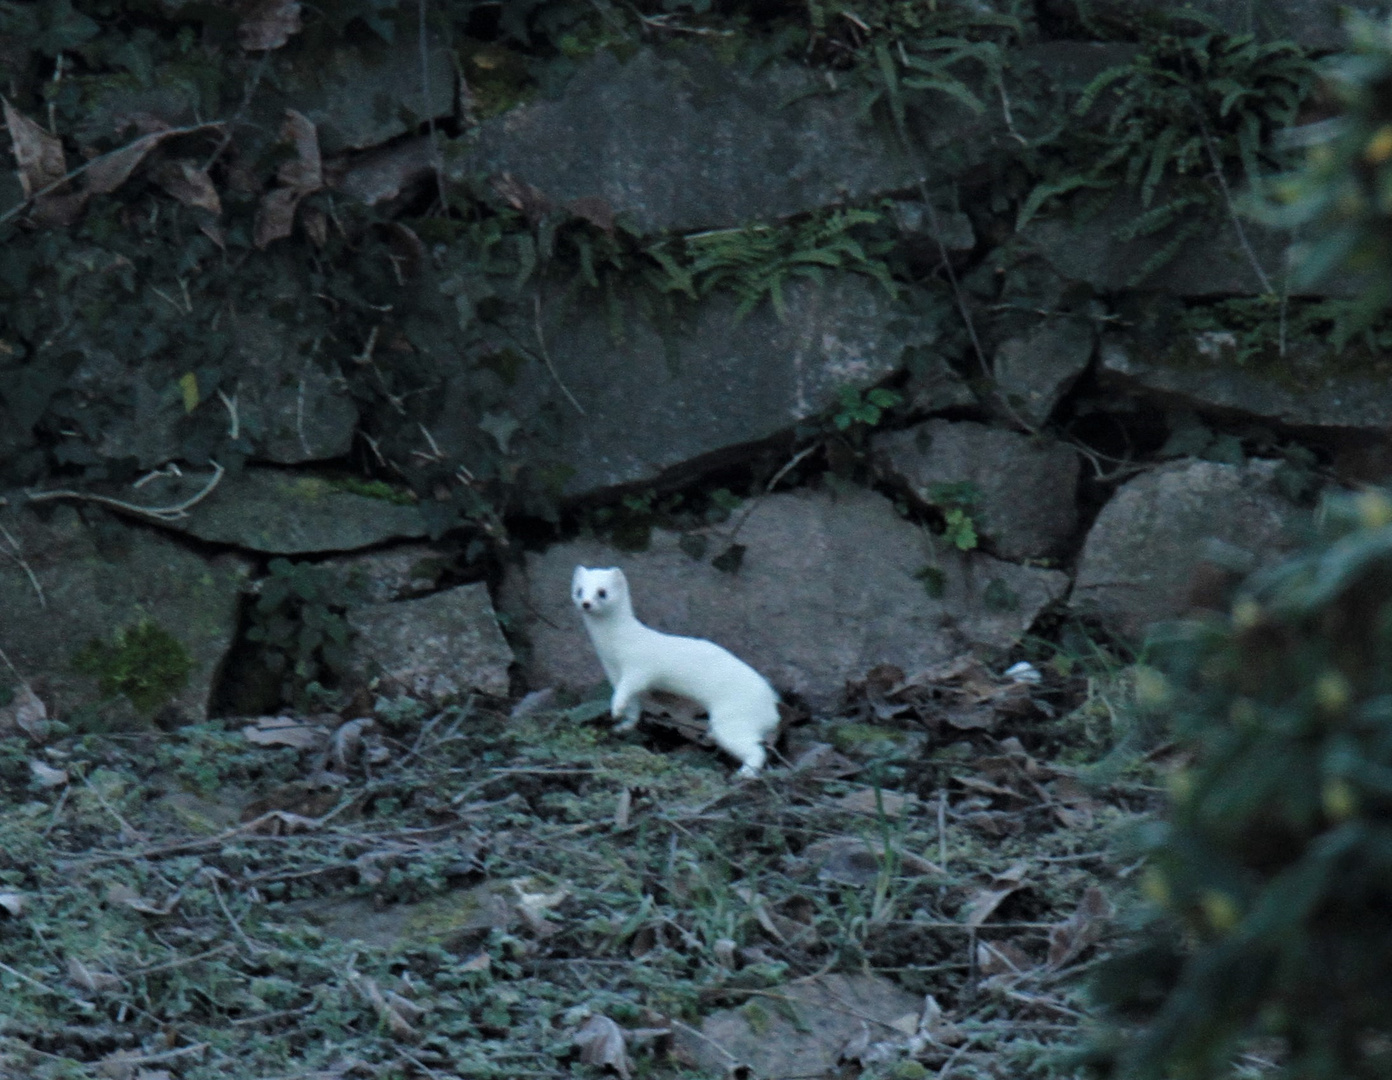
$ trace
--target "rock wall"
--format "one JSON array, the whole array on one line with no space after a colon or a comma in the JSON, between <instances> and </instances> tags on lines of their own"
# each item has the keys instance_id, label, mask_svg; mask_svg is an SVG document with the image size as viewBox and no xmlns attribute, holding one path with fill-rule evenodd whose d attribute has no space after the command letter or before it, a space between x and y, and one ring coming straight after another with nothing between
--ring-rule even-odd
<instances>
[{"instance_id":1,"label":"rock wall","mask_svg":"<svg viewBox=\"0 0 1392 1080\"><path fill-rule=\"evenodd\" d=\"M1339 306L1359 282L1340 278L1315 297L1286 295L1287 235L1236 213L1245 169L1280 166L1275 136L1314 84L1308 57L1338 41L1332 5L1194 3L1228 35L1127 2L1034 4L907 6L830 24L634 16L620 28L595 22L591 5L558 5L546 27L481 21L470 5L444 4L421 35L415 6L376 5L378 23L259 4L231 26L191 8L129 44L144 68L113 59L123 23L77 14L50 32L0 23L0 52L14 76L5 116L12 170L0 177L0 523L0 641L11 675L39 686L59 713L184 719L274 705L315 685L446 697L540 685L587 686L598 675L565 593L573 564L627 566L642 614L664 629L721 639L817 708L876 663L921 667L971 649L1002 657L1043 613L1071 609L1129 637L1196 604L1206 566L1247 569L1291 549L1322 486L1388 479L1390 408L1378 336L1342 340ZM156 709L77 659L94 639L111 652L150 621L174 635L190 663ZM1160 68L1179 76L1210 117L1166 107ZM1231 113L1218 80L1251 82L1247 113ZM180 43L191 39L220 80L196 79ZM519 659L495 632L488 581Z\"/></svg>"}]
</instances>

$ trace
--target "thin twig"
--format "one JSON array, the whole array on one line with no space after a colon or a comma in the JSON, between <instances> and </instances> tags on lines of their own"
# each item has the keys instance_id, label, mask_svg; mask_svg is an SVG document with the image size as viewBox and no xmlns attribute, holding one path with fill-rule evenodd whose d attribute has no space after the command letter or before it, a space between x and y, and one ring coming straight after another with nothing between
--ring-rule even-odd
<instances>
[{"instance_id":1,"label":"thin twig","mask_svg":"<svg viewBox=\"0 0 1392 1080\"><path fill-rule=\"evenodd\" d=\"M49 994L71 999L71 995L51 987L0 961L0 969L25 982Z\"/></svg>"},{"instance_id":2,"label":"thin twig","mask_svg":"<svg viewBox=\"0 0 1392 1080\"><path fill-rule=\"evenodd\" d=\"M957 307L965 325L983 377L995 385L994 373L984 351L962 289L946 248L936 210L927 192L926 184L920 180L918 184L920 197L928 215L934 240L938 247L942 266L945 272ZM1003 392L998 392L994 397L1007 416L1022 430L1032 435L1038 434L1038 428L1024 419L1011 405Z\"/></svg>"},{"instance_id":3,"label":"thin twig","mask_svg":"<svg viewBox=\"0 0 1392 1080\"><path fill-rule=\"evenodd\" d=\"M60 821L62 813L65 808L72 789L71 784L65 784L54 808L50 821L41 834L41 838L46 840Z\"/></svg>"},{"instance_id":4,"label":"thin twig","mask_svg":"<svg viewBox=\"0 0 1392 1080\"><path fill-rule=\"evenodd\" d=\"M229 415L229 424L228 439L233 442L239 438L240 428L238 405L236 395L230 397L219 387L217 392Z\"/></svg>"},{"instance_id":5,"label":"thin twig","mask_svg":"<svg viewBox=\"0 0 1392 1080\"><path fill-rule=\"evenodd\" d=\"M1221 191L1227 212L1240 244L1258 279L1264 294L1275 296L1275 290L1250 243L1235 206L1222 164L1218 156L1202 113L1197 104L1192 102L1205 148Z\"/></svg>"},{"instance_id":6,"label":"thin twig","mask_svg":"<svg viewBox=\"0 0 1392 1080\"><path fill-rule=\"evenodd\" d=\"M64 489L36 492L25 492L29 502L37 502L58 499L72 499L97 503L121 511L149 517L166 522L178 520L188 516L188 511L211 494L220 482L225 472L221 465L213 460L214 473L204 487L194 495L180 503L164 507L148 507L101 495Z\"/></svg>"},{"instance_id":7,"label":"thin twig","mask_svg":"<svg viewBox=\"0 0 1392 1080\"><path fill-rule=\"evenodd\" d=\"M639 20L646 25L672 32L686 33L699 36L715 36L726 37L735 34L733 30L719 30L711 28L690 27L674 23L669 20L676 18L674 13L650 16L637 12Z\"/></svg>"},{"instance_id":8,"label":"thin twig","mask_svg":"<svg viewBox=\"0 0 1392 1080\"><path fill-rule=\"evenodd\" d=\"M92 784L84 774L81 778L84 785L91 793L102 807L117 821L126 837L132 840L139 841L144 840L144 835L127 821L108 801L98 787Z\"/></svg>"},{"instance_id":9,"label":"thin twig","mask_svg":"<svg viewBox=\"0 0 1392 1080\"><path fill-rule=\"evenodd\" d=\"M541 357L556 383L569 401L581 416L587 416L586 412L572 393L561 379L552 361L546 343L542 326L541 313L541 298L539 290L534 296L534 325L537 342Z\"/></svg>"},{"instance_id":10,"label":"thin twig","mask_svg":"<svg viewBox=\"0 0 1392 1080\"><path fill-rule=\"evenodd\" d=\"M244 90L242 100L231 118L225 123L223 137L203 166L203 172L208 172L230 144L232 137L231 132L232 126L238 122L249 107L255 92L258 87L271 54L271 50L264 50L261 55Z\"/></svg>"},{"instance_id":11,"label":"thin twig","mask_svg":"<svg viewBox=\"0 0 1392 1080\"><path fill-rule=\"evenodd\" d=\"M939 856L939 866L945 873L947 866L946 817L946 789L940 789L937 810L937 825Z\"/></svg>"},{"instance_id":12,"label":"thin twig","mask_svg":"<svg viewBox=\"0 0 1392 1080\"><path fill-rule=\"evenodd\" d=\"M765 494L770 493L781 479L814 451L821 446L821 440L817 440L796 454L781 468L774 475L765 488Z\"/></svg>"},{"instance_id":13,"label":"thin twig","mask_svg":"<svg viewBox=\"0 0 1392 1080\"><path fill-rule=\"evenodd\" d=\"M4 526L0 524L0 532L12 550L4 553L18 564L28 577L33 588L37 595L41 608L47 608L46 598L42 586L34 572L23 556L21 548L11 533Z\"/></svg>"},{"instance_id":14,"label":"thin twig","mask_svg":"<svg viewBox=\"0 0 1392 1080\"><path fill-rule=\"evenodd\" d=\"M216 878L212 873L206 873L206 877L211 887L218 904L225 917L246 949L249 955L254 957L266 951L265 947L258 945L250 940L244 931L240 923L231 912L218 886Z\"/></svg>"},{"instance_id":15,"label":"thin twig","mask_svg":"<svg viewBox=\"0 0 1392 1080\"><path fill-rule=\"evenodd\" d=\"M996 81L1001 100L1003 115L1007 129L1011 137L1018 141L1020 145L1028 147L1028 140L1017 132L1014 123L1010 101L1002 78L998 77Z\"/></svg>"},{"instance_id":16,"label":"thin twig","mask_svg":"<svg viewBox=\"0 0 1392 1080\"><path fill-rule=\"evenodd\" d=\"M234 948L230 943L224 943L214 948L201 953L148 967L129 971L127 979L142 977L183 967L227 953Z\"/></svg>"}]
</instances>

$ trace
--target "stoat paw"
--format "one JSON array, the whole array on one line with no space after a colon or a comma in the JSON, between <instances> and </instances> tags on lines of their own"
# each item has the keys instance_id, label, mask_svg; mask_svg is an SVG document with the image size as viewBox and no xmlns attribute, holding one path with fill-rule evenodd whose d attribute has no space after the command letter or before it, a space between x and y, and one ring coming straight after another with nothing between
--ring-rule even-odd
<instances>
[{"instance_id":1,"label":"stoat paw","mask_svg":"<svg viewBox=\"0 0 1392 1080\"><path fill-rule=\"evenodd\" d=\"M749 764L745 764L736 772L735 777L738 779L749 779L757 777L760 772L760 768Z\"/></svg>"},{"instance_id":2,"label":"stoat paw","mask_svg":"<svg viewBox=\"0 0 1392 1080\"><path fill-rule=\"evenodd\" d=\"M635 717L626 717L618 720L614 725L612 730L616 733L624 733L633 730L637 726L639 718Z\"/></svg>"}]
</instances>

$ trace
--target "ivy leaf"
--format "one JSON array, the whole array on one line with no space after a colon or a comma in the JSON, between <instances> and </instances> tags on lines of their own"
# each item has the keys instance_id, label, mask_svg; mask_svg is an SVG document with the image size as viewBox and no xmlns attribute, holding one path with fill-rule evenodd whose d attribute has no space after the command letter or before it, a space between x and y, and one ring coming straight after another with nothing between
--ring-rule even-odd
<instances>
[{"instance_id":1,"label":"ivy leaf","mask_svg":"<svg viewBox=\"0 0 1392 1080\"><path fill-rule=\"evenodd\" d=\"M520 422L510 414L505 412L490 412L485 413L478 425L480 429L491 435L498 444L499 450L502 454L507 455L510 439L520 426Z\"/></svg>"},{"instance_id":2,"label":"ivy leaf","mask_svg":"<svg viewBox=\"0 0 1392 1080\"><path fill-rule=\"evenodd\" d=\"M944 536L954 546L963 551L969 551L977 548L979 540L973 519L963 509L955 508L946 511L944 517L946 525Z\"/></svg>"},{"instance_id":3,"label":"ivy leaf","mask_svg":"<svg viewBox=\"0 0 1392 1080\"><path fill-rule=\"evenodd\" d=\"M711 560L711 565L720 572L733 574L738 572L742 564L747 547L741 544L731 544L725 551Z\"/></svg>"},{"instance_id":4,"label":"ivy leaf","mask_svg":"<svg viewBox=\"0 0 1392 1080\"><path fill-rule=\"evenodd\" d=\"M74 10L70 0L56 0L56 2L44 6L47 10L43 28L37 38L30 44L51 58L74 49L96 36L100 30L99 24L89 17Z\"/></svg>"},{"instance_id":5,"label":"ivy leaf","mask_svg":"<svg viewBox=\"0 0 1392 1080\"><path fill-rule=\"evenodd\" d=\"M936 566L928 566L917 571L914 576L922 582L925 591L931 599L941 599L945 593L946 585L946 578L944 572Z\"/></svg>"},{"instance_id":6,"label":"ivy leaf","mask_svg":"<svg viewBox=\"0 0 1392 1080\"><path fill-rule=\"evenodd\" d=\"M1018 610L1019 598L1001 578L993 578L987 585L982 594L983 606L990 612L1006 612Z\"/></svg>"},{"instance_id":7,"label":"ivy leaf","mask_svg":"<svg viewBox=\"0 0 1392 1080\"><path fill-rule=\"evenodd\" d=\"M301 11L302 5L296 0L263 0L254 6L242 20L237 32L240 45L245 51L270 51L284 46L292 36L300 32L302 28Z\"/></svg>"}]
</instances>

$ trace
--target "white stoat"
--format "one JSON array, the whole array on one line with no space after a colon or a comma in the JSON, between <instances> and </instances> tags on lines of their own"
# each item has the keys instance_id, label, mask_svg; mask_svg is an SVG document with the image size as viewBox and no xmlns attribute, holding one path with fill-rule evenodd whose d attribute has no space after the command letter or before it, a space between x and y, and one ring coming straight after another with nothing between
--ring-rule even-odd
<instances>
[{"instance_id":1,"label":"white stoat","mask_svg":"<svg viewBox=\"0 0 1392 1080\"><path fill-rule=\"evenodd\" d=\"M743 763L738 775L755 776L766 761L764 739L778 726L777 694L758 672L720 646L703 639L664 634L645 626L634 615L626 575L618 568L594 569L577 566L572 579L572 596L613 690L611 716L622 719L615 730L625 730L635 725L641 712L640 693L651 690L667 691L696 701L709 713L711 734L717 744Z\"/></svg>"}]
</instances>

